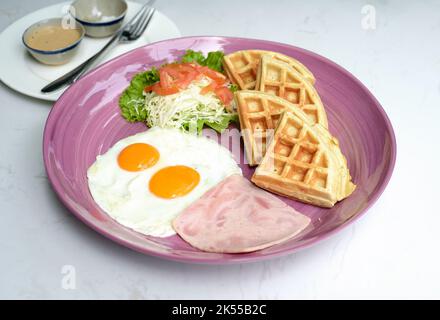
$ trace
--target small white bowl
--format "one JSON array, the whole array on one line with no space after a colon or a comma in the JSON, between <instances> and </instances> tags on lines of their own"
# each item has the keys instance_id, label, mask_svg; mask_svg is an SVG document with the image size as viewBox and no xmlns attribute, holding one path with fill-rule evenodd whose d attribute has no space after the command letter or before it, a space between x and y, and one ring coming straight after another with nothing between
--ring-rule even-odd
<instances>
[{"instance_id":1,"label":"small white bowl","mask_svg":"<svg viewBox=\"0 0 440 320\"><path fill-rule=\"evenodd\" d=\"M91 37L97 37L97 38L110 36L116 32L121 26L127 11L127 3L123 0L75 0L72 4L69 11L74 18L84 26L87 35Z\"/></svg>"},{"instance_id":2,"label":"small white bowl","mask_svg":"<svg viewBox=\"0 0 440 320\"><path fill-rule=\"evenodd\" d=\"M80 35L76 41L69 43L62 47L56 48L49 50L34 47L28 42L36 30L42 27L49 26L60 26L64 29L68 28L64 24L62 18L53 18L51 19L46 19L38 22L32 25L25 30L22 36L22 42L32 56L38 61L48 65L59 65L64 64L71 60L78 50L80 43L84 36L85 31L81 24L77 23L73 26L68 26L71 28L77 29Z\"/></svg>"}]
</instances>

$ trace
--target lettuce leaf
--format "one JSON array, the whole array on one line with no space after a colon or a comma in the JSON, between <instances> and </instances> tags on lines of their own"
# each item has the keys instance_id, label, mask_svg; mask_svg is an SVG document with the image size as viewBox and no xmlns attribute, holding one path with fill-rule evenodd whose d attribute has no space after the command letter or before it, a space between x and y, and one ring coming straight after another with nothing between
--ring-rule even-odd
<instances>
[{"instance_id":1,"label":"lettuce leaf","mask_svg":"<svg viewBox=\"0 0 440 320\"><path fill-rule=\"evenodd\" d=\"M235 112L235 114L229 113L231 114L226 114L222 116L222 119L218 122L210 122L202 119L198 119L197 122L191 125L190 123L185 123L182 127L186 132L201 135L202 131L205 126L209 127L219 133L221 133L226 129L229 127L230 123L235 122L233 123L238 123L238 116Z\"/></svg>"},{"instance_id":2,"label":"lettuce leaf","mask_svg":"<svg viewBox=\"0 0 440 320\"><path fill-rule=\"evenodd\" d=\"M156 68L153 67L151 70L144 72L136 74L131 81L129 86L125 90L121 96L119 100L119 104L121 111L123 117L129 122L145 122L147 118L147 112L144 107L144 103L145 99L143 95L143 91L146 86L151 85L159 81L159 73Z\"/></svg>"},{"instance_id":3,"label":"lettuce leaf","mask_svg":"<svg viewBox=\"0 0 440 320\"><path fill-rule=\"evenodd\" d=\"M221 122L205 122L204 124L218 132L221 133L226 129L228 128L230 123L233 122L237 123L238 122L238 118L237 114L229 114L223 116ZM201 128L199 131L200 134L201 130Z\"/></svg>"},{"instance_id":4,"label":"lettuce leaf","mask_svg":"<svg viewBox=\"0 0 440 320\"><path fill-rule=\"evenodd\" d=\"M204 65L205 58L202 52L200 51L197 52L192 50L186 50L186 53L182 56L181 61L184 63L190 63L195 62L201 65Z\"/></svg>"},{"instance_id":5,"label":"lettuce leaf","mask_svg":"<svg viewBox=\"0 0 440 320\"><path fill-rule=\"evenodd\" d=\"M212 69L217 71L223 73L223 69L222 62L224 55L225 54L221 51L215 51L213 52L209 52L206 59L205 58L203 66L204 65Z\"/></svg>"},{"instance_id":6,"label":"lettuce leaf","mask_svg":"<svg viewBox=\"0 0 440 320\"><path fill-rule=\"evenodd\" d=\"M234 93L239 90L238 86L235 84L231 84L230 83L229 88L232 93Z\"/></svg>"},{"instance_id":7,"label":"lettuce leaf","mask_svg":"<svg viewBox=\"0 0 440 320\"><path fill-rule=\"evenodd\" d=\"M182 57L181 61L185 63L189 63L194 62L198 63L200 65L209 67L209 68L222 73L224 72L223 70L222 61L225 54L221 51L217 51L209 52L206 58L201 51L187 50L185 54Z\"/></svg>"}]
</instances>

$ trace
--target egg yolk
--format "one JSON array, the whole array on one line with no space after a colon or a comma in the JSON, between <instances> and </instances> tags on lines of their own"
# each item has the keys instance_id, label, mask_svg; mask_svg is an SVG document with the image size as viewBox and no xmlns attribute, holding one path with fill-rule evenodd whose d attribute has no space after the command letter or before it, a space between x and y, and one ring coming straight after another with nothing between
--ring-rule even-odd
<instances>
[{"instance_id":1,"label":"egg yolk","mask_svg":"<svg viewBox=\"0 0 440 320\"><path fill-rule=\"evenodd\" d=\"M192 168L180 165L163 168L154 174L150 180L149 185L150 191L155 195L162 198L171 199L185 195L192 191L197 186L200 181L200 176L198 172Z\"/></svg>"},{"instance_id":2,"label":"egg yolk","mask_svg":"<svg viewBox=\"0 0 440 320\"><path fill-rule=\"evenodd\" d=\"M159 159L160 155L157 149L149 144L141 143L134 143L124 148L119 154L118 159L118 163L121 168L125 170L134 172L144 170L156 164Z\"/></svg>"}]
</instances>

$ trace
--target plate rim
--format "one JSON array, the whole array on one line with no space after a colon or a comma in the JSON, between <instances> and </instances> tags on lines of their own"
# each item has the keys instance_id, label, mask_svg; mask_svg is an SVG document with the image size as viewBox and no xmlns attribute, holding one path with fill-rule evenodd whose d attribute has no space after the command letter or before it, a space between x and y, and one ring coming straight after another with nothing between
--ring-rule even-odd
<instances>
[{"instance_id":1,"label":"plate rim","mask_svg":"<svg viewBox=\"0 0 440 320\"><path fill-rule=\"evenodd\" d=\"M55 103L68 88L66 88L58 96L58 90L48 94L39 94L34 91L30 90L24 90L15 85L8 80L0 74L0 81L6 86L19 94L42 101L46 101L51 103ZM38 14L42 12L52 10L58 7L61 8L71 3L68 1L64 1L52 4L38 9L23 16L18 18L0 32L0 39L4 33L15 27L19 23L23 20L29 19L30 16ZM170 22L176 30L178 35L181 35L181 33L175 22L161 11L156 11L160 14ZM140 3L133 0L126 0L128 5L135 5L140 7L142 5ZM105 63L119 57L120 55L115 57L105 62ZM135 48L123 53L124 54L138 48ZM21 33L18 37L21 39ZM97 68L103 64L101 64L96 67ZM145 45L138 47L139 48L145 46ZM146 44L152 44L154 42ZM60 89L60 91L64 89Z\"/></svg>"},{"instance_id":2,"label":"plate rim","mask_svg":"<svg viewBox=\"0 0 440 320\"><path fill-rule=\"evenodd\" d=\"M143 254L161 258L167 260L195 264L223 265L228 264L248 263L262 261L288 255L303 250L328 239L360 218L375 204L382 195L388 184L392 176L395 166L397 155L397 143L395 133L390 119L379 101L363 83L349 71L330 59L309 50L292 45L269 40L250 38L223 36L216 36L202 35L200 36L190 36L168 39L155 42L130 50L100 65L88 73L77 82L73 84L66 90L62 94L53 106L47 117L43 133L43 155L44 165L51 187L55 192L57 196L69 211L81 221L98 233L115 242L123 246ZM170 254L165 254L141 247L107 231L77 213L75 208L68 203L61 193L62 188L58 183L52 168L49 165L48 147L50 138L49 133L56 125L58 119L52 119L54 115L63 106L60 102L66 94L80 83L104 68L115 60L120 59L136 50L141 50L149 46L157 45L164 42L169 42L181 40L202 39L208 39L243 41L256 41L294 49L305 54L310 55L319 60L334 67L354 81L368 96L374 103L384 121L387 131L390 135L391 139L390 144L390 161L382 183L377 190L374 197L371 198L369 202L358 214L337 227L319 236L315 237L308 242L297 247L261 256L248 256L245 254L237 254L233 259L225 258L220 256L214 259L189 257Z\"/></svg>"}]
</instances>

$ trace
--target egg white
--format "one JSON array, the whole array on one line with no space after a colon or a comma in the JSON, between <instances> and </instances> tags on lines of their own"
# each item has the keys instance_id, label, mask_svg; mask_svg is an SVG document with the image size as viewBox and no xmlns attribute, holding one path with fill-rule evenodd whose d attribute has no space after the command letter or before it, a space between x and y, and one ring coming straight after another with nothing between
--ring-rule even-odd
<instances>
[{"instance_id":1,"label":"egg white","mask_svg":"<svg viewBox=\"0 0 440 320\"><path fill-rule=\"evenodd\" d=\"M120 140L104 154L98 156L96 160L87 171L89 189L94 200L104 211L121 224L143 234L160 237L167 237L175 234L172 225L172 221L180 212L210 189L232 174L241 174L241 170L233 158L229 150L208 138L187 134L175 129L153 128L147 131ZM166 166L183 165L193 168L200 174L200 183L187 195L171 199L159 198L149 191L149 182L153 174ZM160 153L159 161L153 166L145 170L136 172L129 172L119 167L117 160L119 154L124 148L133 143L146 143L155 147Z\"/></svg>"}]
</instances>

